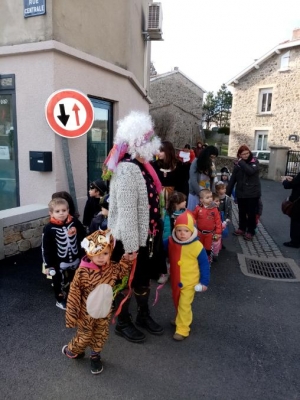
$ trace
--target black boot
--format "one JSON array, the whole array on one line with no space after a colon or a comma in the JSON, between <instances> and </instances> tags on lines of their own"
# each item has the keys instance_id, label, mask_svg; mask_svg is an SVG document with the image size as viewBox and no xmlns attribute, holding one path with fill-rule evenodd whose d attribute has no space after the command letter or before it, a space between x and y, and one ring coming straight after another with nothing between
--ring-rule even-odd
<instances>
[{"instance_id":1,"label":"black boot","mask_svg":"<svg viewBox=\"0 0 300 400\"><path fill-rule=\"evenodd\" d=\"M132 317L128 310L131 298L128 298L124 304L123 304L121 312L118 316L117 323L115 329L116 334L123 337L127 340L134 343L139 343L144 341L146 337L141 331L136 328L132 321ZM115 298L116 308L117 309L125 296L123 293L119 293Z\"/></svg>"},{"instance_id":2,"label":"black boot","mask_svg":"<svg viewBox=\"0 0 300 400\"><path fill-rule=\"evenodd\" d=\"M158 323L156 323L150 315L148 304L149 299L150 289L146 288L147 289L143 292L142 290L137 292L138 291L135 291L135 295L138 306L138 313L136 319L136 324L140 327L144 328L145 329L150 333L154 335L159 335L163 334L164 330Z\"/></svg>"}]
</instances>

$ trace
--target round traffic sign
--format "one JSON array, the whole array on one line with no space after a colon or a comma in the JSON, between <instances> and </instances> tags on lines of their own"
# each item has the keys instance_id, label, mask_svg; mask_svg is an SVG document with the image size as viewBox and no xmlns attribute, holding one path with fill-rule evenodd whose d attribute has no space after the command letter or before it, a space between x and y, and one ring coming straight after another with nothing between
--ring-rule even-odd
<instances>
[{"instance_id":1,"label":"round traffic sign","mask_svg":"<svg viewBox=\"0 0 300 400\"><path fill-rule=\"evenodd\" d=\"M92 126L94 119L94 109L90 99L82 93L76 90L70 89L64 89L54 92L48 99L45 106L45 114L47 122L52 130L59 135L68 138L77 138L87 133Z\"/></svg>"}]
</instances>

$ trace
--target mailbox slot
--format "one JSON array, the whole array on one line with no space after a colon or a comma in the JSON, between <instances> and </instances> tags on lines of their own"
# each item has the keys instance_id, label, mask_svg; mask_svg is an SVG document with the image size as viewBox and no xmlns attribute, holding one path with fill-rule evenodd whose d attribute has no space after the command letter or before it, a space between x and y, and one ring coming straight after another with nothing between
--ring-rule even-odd
<instances>
[{"instance_id":1,"label":"mailbox slot","mask_svg":"<svg viewBox=\"0 0 300 400\"><path fill-rule=\"evenodd\" d=\"M33 171L47 172L52 171L52 152L46 151L31 151L29 152L30 164L30 170Z\"/></svg>"}]
</instances>

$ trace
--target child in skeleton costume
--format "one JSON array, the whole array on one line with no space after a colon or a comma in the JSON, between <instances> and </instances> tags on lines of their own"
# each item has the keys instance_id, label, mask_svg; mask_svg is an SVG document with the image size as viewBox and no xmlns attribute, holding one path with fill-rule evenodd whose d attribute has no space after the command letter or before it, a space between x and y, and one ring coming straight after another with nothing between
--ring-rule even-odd
<instances>
[{"instance_id":1,"label":"child in skeleton costume","mask_svg":"<svg viewBox=\"0 0 300 400\"><path fill-rule=\"evenodd\" d=\"M209 261L205 250L198 238L198 234L192 214L188 210L177 217L172 234L169 238L164 240L164 245L169 257L170 263L170 276L173 300L176 312L176 320L171 324L176 326L176 330L173 339L179 341L184 340L189 334L193 316L192 311L192 303L195 295L195 291L205 291L209 283L210 275Z\"/></svg>"},{"instance_id":2,"label":"child in skeleton costume","mask_svg":"<svg viewBox=\"0 0 300 400\"><path fill-rule=\"evenodd\" d=\"M86 347L91 347L91 373L98 374L102 372L103 368L101 361L100 353L108 337L112 306L113 294L113 288L118 279L122 279L130 274L132 262L128 260L129 255L124 255L119 263L111 262L110 258L114 245L114 240L109 230L103 231L98 230L83 240L82 245L86 252L86 257L83 258L72 282L67 304L66 319L66 326L69 328L77 327L77 332L69 344L64 346L62 350L63 354L70 358L76 359L84 357Z\"/></svg>"},{"instance_id":3,"label":"child in skeleton costume","mask_svg":"<svg viewBox=\"0 0 300 400\"><path fill-rule=\"evenodd\" d=\"M82 254L80 244L86 234L83 226L80 221L70 215L68 203L65 199L60 198L56 198L50 201L49 206L50 222L44 228L42 238L42 249L43 263L45 264L46 270L52 277L56 301L56 306L62 309L66 310L66 301L69 290L69 286L74 276L76 269L79 265Z\"/></svg>"},{"instance_id":4,"label":"child in skeleton costume","mask_svg":"<svg viewBox=\"0 0 300 400\"><path fill-rule=\"evenodd\" d=\"M161 335L165 329L155 322L150 314L149 302L150 288L150 280L156 270L162 270L163 265L166 271L166 262L162 240L162 227L159 209L159 194L162 188L157 175L149 162L158 151L160 147L160 141L154 132L150 115L141 112L133 111L118 123L114 146L104 163L105 169L103 179L111 179L110 188L108 226L116 240L122 244L126 253L138 253L136 267L132 282L132 286L138 307L138 311L136 319L136 324L154 335ZM116 325L115 332L127 340L137 343L145 340L145 334L134 326L129 309L130 298L124 303ZM121 293L116 299L116 306L121 301L125 293Z\"/></svg>"}]
</instances>

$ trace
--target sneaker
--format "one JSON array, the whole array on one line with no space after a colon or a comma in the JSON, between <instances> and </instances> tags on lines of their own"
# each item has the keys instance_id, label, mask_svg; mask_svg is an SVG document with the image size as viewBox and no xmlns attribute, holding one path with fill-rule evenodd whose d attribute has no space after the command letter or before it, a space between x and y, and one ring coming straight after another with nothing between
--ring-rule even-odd
<instances>
[{"instance_id":1,"label":"sneaker","mask_svg":"<svg viewBox=\"0 0 300 400\"><path fill-rule=\"evenodd\" d=\"M61 309L64 310L66 310L66 301L64 300L60 301L61 302L57 301L56 302L56 306Z\"/></svg>"},{"instance_id":2,"label":"sneaker","mask_svg":"<svg viewBox=\"0 0 300 400\"><path fill-rule=\"evenodd\" d=\"M236 230L232 233L236 236L241 236L245 235L245 232L243 230L239 229Z\"/></svg>"},{"instance_id":3,"label":"sneaker","mask_svg":"<svg viewBox=\"0 0 300 400\"><path fill-rule=\"evenodd\" d=\"M176 326L176 324L175 319L171 320L170 319L170 323L172 326Z\"/></svg>"},{"instance_id":4,"label":"sneaker","mask_svg":"<svg viewBox=\"0 0 300 400\"><path fill-rule=\"evenodd\" d=\"M251 241L253 239L253 235L249 233L247 233L244 235L244 239L248 241Z\"/></svg>"},{"instance_id":5,"label":"sneaker","mask_svg":"<svg viewBox=\"0 0 300 400\"><path fill-rule=\"evenodd\" d=\"M62 349L62 353L68 357L68 358L75 359L80 359L84 357L85 356L85 352L78 354L73 353L69 350L67 345L64 345Z\"/></svg>"},{"instance_id":6,"label":"sneaker","mask_svg":"<svg viewBox=\"0 0 300 400\"><path fill-rule=\"evenodd\" d=\"M157 283L161 284L165 284L167 281L169 277L168 274L161 274L158 280L157 279Z\"/></svg>"},{"instance_id":7,"label":"sneaker","mask_svg":"<svg viewBox=\"0 0 300 400\"><path fill-rule=\"evenodd\" d=\"M94 374L100 374L103 370L103 366L101 361L101 357L99 356L92 356L90 357L91 363L91 373Z\"/></svg>"},{"instance_id":8,"label":"sneaker","mask_svg":"<svg viewBox=\"0 0 300 400\"><path fill-rule=\"evenodd\" d=\"M176 332L173 336L173 339L177 341L183 341L186 337L177 333Z\"/></svg>"}]
</instances>

